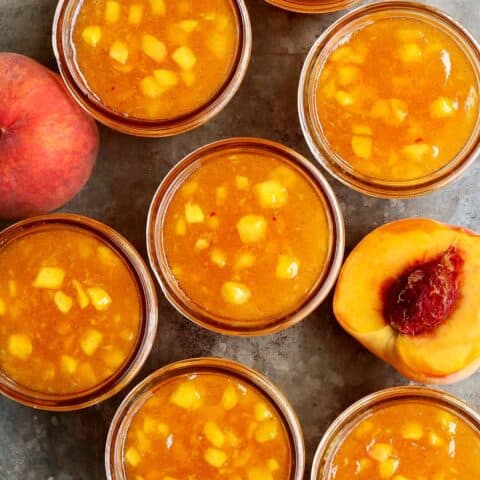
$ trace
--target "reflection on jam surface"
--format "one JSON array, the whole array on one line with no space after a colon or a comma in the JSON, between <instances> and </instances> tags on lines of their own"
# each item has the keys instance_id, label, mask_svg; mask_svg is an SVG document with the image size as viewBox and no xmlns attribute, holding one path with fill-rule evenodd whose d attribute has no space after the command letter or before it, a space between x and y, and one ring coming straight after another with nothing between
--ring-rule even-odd
<instances>
[{"instance_id":1,"label":"reflection on jam surface","mask_svg":"<svg viewBox=\"0 0 480 480\"><path fill-rule=\"evenodd\" d=\"M330 480L350 480L354 479L377 480L391 479L396 480L475 480L480 478L480 434L462 419L441 407L422 402L404 402L380 407L350 431L335 453L326 478Z\"/></svg>"},{"instance_id":2,"label":"reflection on jam surface","mask_svg":"<svg viewBox=\"0 0 480 480\"><path fill-rule=\"evenodd\" d=\"M226 81L234 62L238 41L238 34L235 13L230 0L83 0L75 25L73 36L77 64L89 87L104 104L121 113L142 119L168 119L194 111L209 101Z\"/></svg>"},{"instance_id":3,"label":"reflection on jam surface","mask_svg":"<svg viewBox=\"0 0 480 480\"><path fill-rule=\"evenodd\" d=\"M213 373L201 373L190 375L183 375L167 381L154 388L151 397L142 405L129 426L124 452L124 460L128 480L168 480L173 479L200 480L240 479L257 480L289 480L291 468L291 449L289 439L281 418L270 401L254 388L232 377Z\"/></svg>"},{"instance_id":4,"label":"reflection on jam surface","mask_svg":"<svg viewBox=\"0 0 480 480\"><path fill-rule=\"evenodd\" d=\"M202 309L227 319L257 322L274 317L279 317L298 308L311 292L321 275L328 253L330 233L323 201L311 182L284 160L259 152L230 154L223 152L206 158L201 165L176 192L167 211L163 233L165 250L170 268L183 291Z\"/></svg>"},{"instance_id":5,"label":"reflection on jam surface","mask_svg":"<svg viewBox=\"0 0 480 480\"><path fill-rule=\"evenodd\" d=\"M65 225L27 234L6 244L0 251L0 369L14 381L35 391L52 394L69 394L92 388L111 376L125 361L130 354L137 337L141 312L140 294L135 280L124 260L108 246L94 236Z\"/></svg>"},{"instance_id":6,"label":"reflection on jam surface","mask_svg":"<svg viewBox=\"0 0 480 480\"><path fill-rule=\"evenodd\" d=\"M444 32L425 22L401 18L378 20L344 37L329 57L321 74L316 92L318 113L324 134L333 149L359 173L378 179L398 181L422 177L432 173L444 166L458 154L471 135L478 116L478 81L469 60L454 40Z\"/></svg>"}]
</instances>

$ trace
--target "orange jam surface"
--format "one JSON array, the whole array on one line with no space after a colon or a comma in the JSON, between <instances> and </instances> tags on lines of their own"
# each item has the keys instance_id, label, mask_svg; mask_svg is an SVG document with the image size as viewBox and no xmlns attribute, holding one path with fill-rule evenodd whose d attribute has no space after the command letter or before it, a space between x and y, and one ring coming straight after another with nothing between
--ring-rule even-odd
<instances>
[{"instance_id":1,"label":"orange jam surface","mask_svg":"<svg viewBox=\"0 0 480 480\"><path fill-rule=\"evenodd\" d=\"M378 409L359 424L349 433L334 455L333 462L329 468L327 479L344 480L360 479L371 480L476 480L480 478L480 434L459 417L440 407L420 402L395 404Z\"/></svg>"},{"instance_id":2,"label":"orange jam surface","mask_svg":"<svg viewBox=\"0 0 480 480\"><path fill-rule=\"evenodd\" d=\"M238 40L237 22L231 0L84 0L79 11L73 33L76 61L89 87L104 104L120 113L139 118L152 119L167 119L194 111L213 98L227 79L232 67L236 53Z\"/></svg>"},{"instance_id":3,"label":"orange jam surface","mask_svg":"<svg viewBox=\"0 0 480 480\"><path fill-rule=\"evenodd\" d=\"M124 460L128 480L224 480L286 480L290 479L291 461L290 441L280 416L273 405L259 391L237 379L213 372L179 376L157 386L150 397L140 408L130 424L124 449Z\"/></svg>"},{"instance_id":4,"label":"orange jam surface","mask_svg":"<svg viewBox=\"0 0 480 480\"><path fill-rule=\"evenodd\" d=\"M318 114L325 136L333 150L359 173L382 180L402 181L429 175L449 163L461 150L472 134L478 115L478 80L468 59L455 41L442 31L424 22L399 18L376 21L344 37L329 57L320 76L316 94Z\"/></svg>"},{"instance_id":5,"label":"orange jam surface","mask_svg":"<svg viewBox=\"0 0 480 480\"><path fill-rule=\"evenodd\" d=\"M190 299L205 310L221 317L250 323L284 315L300 306L319 281L328 253L330 237L329 226L323 201L318 191L304 175L279 158L258 152L229 154L224 153L210 155L176 192L168 208L164 226L164 245L169 265L180 286Z\"/></svg>"},{"instance_id":6,"label":"orange jam surface","mask_svg":"<svg viewBox=\"0 0 480 480\"><path fill-rule=\"evenodd\" d=\"M32 390L54 394L67 394L84 390L97 385L113 374L125 361L130 354L137 336L141 312L139 291L131 272L121 257L100 240L75 228L60 226L24 235L0 248L0 368L12 380Z\"/></svg>"}]
</instances>

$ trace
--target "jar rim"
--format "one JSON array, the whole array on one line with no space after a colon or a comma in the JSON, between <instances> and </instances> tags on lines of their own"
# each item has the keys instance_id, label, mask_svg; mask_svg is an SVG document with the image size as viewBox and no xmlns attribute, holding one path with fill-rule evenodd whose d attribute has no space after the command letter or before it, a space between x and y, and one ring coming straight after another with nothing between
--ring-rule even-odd
<instances>
[{"instance_id":1,"label":"jar rim","mask_svg":"<svg viewBox=\"0 0 480 480\"><path fill-rule=\"evenodd\" d=\"M434 172L419 178L400 181L390 181L368 176L355 171L330 145L315 118L316 110L313 99L312 84L316 81L321 70L320 64L324 64L328 56L337 44L339 38L348 33L355 22L360 22L372 15L385 15L389 13L399 13L421 16L424 21L428 20L437 22L437 29L441 24L469 60L477 79L477 91L480 92L480 45L469 31L450 15L435 7L411 0L381 0L360 6L341 17L319 36L310 49L304 62L300 77L297 98L297 104L302 132L312 154L322 167L343 184L366 195L383 198L410 198L425 194L449 184L460 176L474 161L480 152L480 107L477 115L477 119L468 141L456 155L446 164Z\"/></svg>"},{"instance_id":2,"label":"jar rim","mask_svg":"<svg viewBox=\"0 0 480 480\"><path fill-rule=\"evenodd\" d=\"M323 469L327 463L330 456L335 449L332 443L347 430L351 429L361 421L369 411L375 408L380 408L382 404L406 401L424 401L454 411L456 415L475 429L480 434L480 413L459 398L449 393L431 388L419 386L398 386L381 390L365 396L348 407L332 422L322 437L315 452L311 470L311 480L325 480Z\"/></svg>"},{"instance_id":3,"label":"jar rim","mask_svg":"<svg viewBox=\"0 0 480 480\"><path fill-rule=\"evenodd\" d=\"M128 267L138 288L142 310L136 343L131 350L128 360L109 377L88 389L81 391L64 394L52 394L32 390L25 386L16 383L0 370L0 394L18 403L41 410L54 411L71 411L83 409L99 403L113 396L125 387L138 373L145 362L153 346L157 330L158 302L154 282L146 264L131 243L118 232L105 224L91 218L76 214L66 213L59 213L36 216L15 223L0 232L0 251L4 245L14 241L20 236L24 236L43 228L47 231L50 226L54 228L60 226L70 227L94 236L114 250L116 254L120 255Z\"/></svg>"},{"instance_id":4,"label":"jar rim","mask_svg":"<svg viewBox=\"0 0 480 480\"><path fill-rule=\"evenodd\" d=\"M265 376L252 368L235 361L216 357L198 357L171 363L153 372L133 388L124 399L116 411L109 428L106 441L105 454L105 465L107 480L125 480L121 470L123 443L132 418L141 407L141 401L152 389L170 379L187 374L202 373L215 373L237 378L255 388L269 400L276 409L288 434L293 465L291 471L290 480L302 480L305 467L305 446L303 434L300 422L291 404L277 386Z\"/></svg>"},{"instance_id":5,"label":"jar rim","mask_svg":"<svg viewBox=\"0 0 480 480\"><path fill-rule=\"evenodd\" d=\"M274 6L291 12L309 14L320 14L329 13L349 8L360 2L362 0L323 0L319 2L307 2L299 0L264 0L268 3Z\"/></svg>"},{"instance_id":6,"label":"jar rim","mask_svg":"<svg viewBox=\"0 0 480 480\"><path fill-rule=\"evenodd\" d=\"M75 66L73 60L66 52L68 42L65 37L69 38L75 22L67 22L65 18L70 11L78 7L80 0L60 0L57 5L55 13L52 31L52 46L60 74L69 93L81 108L101 123L115 130L132 135L147 137L165 137L180 134L201 126L222 111L236 94L247 72L252 50L252 29L249 14L244 0L229 0L235 13L238 27L236 55L232 62L228 76L213 96L202 105L191 111L172 118L158 119L145 119L126 116L103 104L95 97L94 92L82 86L78 80L79 67Z\"/></svg>"},{"instance_id":7,"label":"jar rim","mask_svg":"<svg viewBox=\"0 0 480 480\"><path fill-rule=\"evenodd\" d=\"M190 320L204 328L221 334L243 336L255 336L268 334L280 331L300 322L321 304L333 287L340 271L345 248L345 230L343 216L339 203L333 190L324 177L312 163L295 151L279 143L260 138L248 137L232 137L205 145L188 154L170 170L158 187L151 202L147 219L147 249L151 267L165 296L178 312ZM274 153L284 161L293 165L309 180L321 199L329 222L330 249L321 275L312 291L302 302L291 311L267 318L263 323L254 322L250 325L235 325L229 318L212 314L190 300L169 273L169 265L162 245L163 231L163 221L173 195L190 174L189 169L198 162L215 153L227 151L235 148L245 151L259 151L270 154Z\"/></svg>"}]
</instances>

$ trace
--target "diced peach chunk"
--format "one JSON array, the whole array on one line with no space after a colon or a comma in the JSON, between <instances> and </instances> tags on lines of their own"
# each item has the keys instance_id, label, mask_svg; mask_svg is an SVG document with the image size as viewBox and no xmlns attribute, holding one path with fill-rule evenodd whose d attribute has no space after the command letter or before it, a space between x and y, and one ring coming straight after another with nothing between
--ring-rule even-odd
<instances>
[{"instance_id":1,"label":"diced peach chunk","mask_svg":"<svg viewBox=\"0 0 480 480\"><path fill-rule=\"evenodd\" d=\"M108 350L103 353L102 357L104 362L108 367L116 369L117 368L123 363L125 359L125 355L120 350L116 349L111 349L113 350Z\"/></svg>"},{"instance_id":2,"label":"diced peach chunk","mask_svg":"<svg viewBox=\"0 0 480 480\"><path fill-rule=\"evenodd\" d=\"M228 45L226 36L224 34L217 32L211 32L207 38L206 42L209 49L216 57L220 59L225 58L228 53Z\"/></svg>"},{"instance_id":3,"label":"diced peach chunk","mask_svg":"<svg viewBox=\"0 0 480 480\"><path fill-rule=\"evenodd\" d=\"M228 411L234 408L238 403L238 395L234 387L230 385L228 385L225 389L223 393L222 400L222 405L224 409Z\"/></svg>"},{"instance_id":4,"label":"diced peach chunk","mask_svg":"<svg viewBox=\"0 0 480 480\"><path fill-rule=\"evenodd\" d=\"M354 135L352 138L352 150L354 154L358 157L363 159L367 159L371 157L373 146L372 137Z\"/></svg>"},{"instance_id":5,"label":"diced peach chunk","mask_svg":"<svg viewBox=\"0 0 480 480\"><path fill-rule=\"evenodd\" d=\"M118 40L111 45L109 54L111 58L123 65L127 62L129 56L129 52L128 47L125 42Z\"/></svg>"},{"instance_id":6,"label":"diced peach chunk","mask_svg":"<svg viewBox=\"0 0 480 480\"><path fill-rule=\"evenodd\" d=\"M109 266L119 266L122 262L118 255L111 249L107 247L102 245L97 248L96 251L98 257L102 264Z\"/></svg>"},{"instance_id":7,"label":"diced peach chunk","mask_svg":"<svg viewBox=\"0 0 480 480\"><path fill-rule=\"evenodd\" d=\"M398 51L400 60L404 63L410 63L421 62L423 57L423 52L420 46L416 43L412 42L401 44Z\"/></svg>"},{"instance_id":8,"label":"diced peach chunk","mask_svg":"<svg viewBox=\"0 0 480 480\"><path fill-rule=\"evenodd\" d=\"M235 260L234 267L235 270L240 270L247 269L251 267L255 264L256 259L255 255L249 252L242 252L237 255L237 256Z\"/></svg>"},{"instance_id":9,"label":"diced peach chunk","mask_svg":"<svg viewBox=\"0 0 480 480\"><path fill-rule=\"evenodd\" d=\"M182 218L180 218L176 221L175 226L175 231L176 235L180 236L184 236L186 234L187 230L187 226L185 220Z\"/></svg>"},{"instance_id":10,"label":"diced peach chunk","mask_svg":"<svg viewBox=\"0 0 480 480\"><path fill-rule=\"evenodd\" d=\"M235 178L235 184L237 189L240 190L244 191L248 191L250 184L248 177L239 175L238 174Z\"/></svg>"},{"instance_id":11,"label":"diced peach chunk","mask_svg":"<svg viewBox=\"0 0 480 480\"><path fill-rule=\"evenodd\" d=\"M273 417L273 415L271 411L268 407L264 402L257 402L254 407L254 411L255 419L258 421L263 421Z\"/></svg>"},{"instance_id":12,"label":"diced peach chunk","mask_svg":"<svg viewBox=\"0 0 480 480\"><path fill-rule=\"evenodd\" d=\"M299 269L299 261L294 257L290 255L283 254L279 256L276 267L276 276L281 279L292 279L296 277L298 273Z\"/></svg>"},{"instance_id":13,"label":"diced peach chunk","mask_svg":"<svg viewBox=\"0 0 480 480\"><path fill-rule=\"evenodd\" d=\"M259 215L249 214L241 217L237 223L236 228L242 242L245 243L254 243L265 239L267 232L267 223L264 217Z\"/></svg>"},{"instance_id":14,"label":"diced peach chunk","mask_svg":"<svg viewBox=\"0 0 480 480\"><path fill-rule=\"evenodd\" d=\"M360 52L354 51L351 47L347 46L341 46L334 51L330 57L330 60L334 62L351 63L356 64L360 64L364 63L365 59L365 55Z\"/></svg>"},{"instance_id":15,"label":"diced peach chunk","mask_svg":"<svg viewBox=\"0 0 480 480\"><path fill-rule=\"evenodd\" d=\"M102 36L102 30L100 26L96 25L92 25L84 28L82 32L82 37L85 42L92 47L96 47L101 40Z\"/></svg>"},{"instance_id":16,"label":"diced peach chunk","mask_svg":"<svg viewBox=\"0 0 480 480\"><path fill-rule=\"evenodd\" d=\"M67 374L72 375L77 371L78 364L78 360L74 358L71 356L65 354L61 356L60 363L62 371Z\"/></svg>"},{"instance_id":17,"label":"diced peach chunk","mask_svg":"<svg viewBox=\"0 0 480 480\"><path fill-rule=\"evenodd\" d=\"M57 307L60 311L61 312L65 314L69 312L71 309L73 305L73 299L62 291L60 290L55 293L54 298L54 302Z\"/></svg>"},{"instance_id":18,"label":"diced peach chunk","mask_svg":"<svg viewBox=\"0 0 480 480\"><path fill-rule=\"evenodd\" d=\"M282 165L273 169L269 175L270 178L277 181L287 189L295 186L297 182L298 176L291 168Z\"/></svg>"},{"instance_id":19,"label":"diced peach chunk","mask_svg":"<svg viewBox=\"0 0 480 480\"><path fill-rule=\"evenodd\" d=\"M84 382L88 382L89 385L94 385L98 380L94 370L90 362L82 362L78 367L77 371L78 377L82 379Z\"/></svg>"},{"instance_id":20,"label":"diced peach chunk","mask_svg":"<svg viewBox=\"0 0 480 480\"><path fill-rule=\"evenodd\" d=\"M203 432L208 441L215 447L220 448L224 445L225 441L225 435L214 421L209 421L204 425Z\"/></svg>"},{"instance_id":21,"label":"diced peach chunk","mask_svg":"<svg viewBox=\"0 0 480 480\"><path fill-rule=\"evenodd\" d=\"M174 50L172 54L172 59L184 70L191 70L195 65L197 61L196 56L190 48L186 46L181 46Z\"/></svg>"},{"instance_id":22,"label":"diced peach chunk","mask_svg":"<svg viewBox=\"0 0 480 480\"><path fill-rule=\"evenodd\" d=\"M87 293L90 299L92 304L96 310L101 311L106 311L109 307L112 302L112 298L110 296L107 291L100 287L91 287L87 289Z\"/></svg>"},{"instance_id":23,"label":"diced peach chunk","mask_svg":"<svg viewBox=\"0 0 480 480\"><path fill-rule=\"evenodd\" d=\"M432 102L430 106L430 114L432 118L439 119L446 118L451 116L455 114L458 109L458 103L449 99L449 98L441 96Z\"/></svg>"},{"instance_id":24,"label":"diced peach chunk","mask_svg":"<svg viewBox=\"0 0 480 480\"><path fill-rule=\"evenodd\" d=\"M198 191L199 187L199 185L197 181L195 181L191 180L184 183L181 188L181 192L185 197L189 197L193 195Z\"/></svg>"},{"instance_id":25,"label":"diced peach chunk","mask_svg":"<svg viewBox=\"0 0 480 480\"><path fill-rule=\"evenodd\" d=\"M273 477L274 478L272 474L269 470L259 467L252 467L254 468L250 468L247 472L247 479L250 480L273 480Z\"/></svg>"},{"instance_id":26,"label":"diced peach chunk","mask_svg":"<svg viewBox=\"0 0 480 480\"><path fill-rule=\"evenodd\" d=\"M88 329L83 335L80 341L80 345L82 349L86 355L91 356L95 353L100 346L103 340L103 335L100 331L93 329Z\"/></svg>"},{"instance_id":27,"label":"diced peach chunk","mask_svg":"<svg viewBox=\"0 0 480 480\"><path fill-rule=\"evenodd\" d=\"M355 474L359 474L364 472L372 467L373 463L371 459L366 457L365 457L358 460L356 461Z\"/></svg>"},{"instance_id":28,"label":"diced peach chunk","mask_svg":"<svg viewBox=\"0 0 480 480\"><path fill-rule=\"evenodd\" d=\"M278 434L276 421L271 419L263 422L258 426L255 432L255 440L260 443L263 443L274 440Z\"/></svg>"},{"instance_id":29,"label":"diced peach chunk","mask_svg":"<svg viewBox=\"0 0 480 480\"><path fill-rule=\"evenodd\" d=\"M204 454L204 459L207 463L216 468L219 468L223 466L227 460L227 455L224 451L214 448L208 448Z\"/></svg>"},{"instance_id":30,"label":"diced peach chunk","mask_svg":"<svg viewBox=\"0 0 480 480\"><path fill-rule=\"evenodd\" d=\"M164 16L166 13L166 7L165 0L150 0L150 7L153 14L153 15L158 16Z\"/></svg>"},{"instance_id":31,"label":"diced peach chunk","mask_svg":"<svg viewBox=\"0 0 480 480\"><path fill-rule=\"evenodd\" d=\"M287 203L288 199L288 191L279 181L275 180L270 180L256 184L254 188L257 200L259 204L262 208L278 208L282 207Z\"/></svg>"},{"instance_id":32,"label":"diced peach chunk","mask_svg":"<svg viewBox=\"0 0 480 480\"><path fill-rule=\"evenodd\" d=\"M367 125L363 124L354 124L352 127L352 132L354 135L367 136L371 136L373 133L371 127Z\"/></svg>"},{"instance_id":33,"label":"diced peach chunk","mask_svg":"<svg viewBox=\"0 0 480 480\"><path fill-rule=\"evenodd\" d=\"M392 477L394 475L398 468L400 463L398 459L393 458L389 458L383 462L378 465L378 472L381 479L388 479Z\"/></svg>"},{"instance_id":34,"label":"diced peach chunk","mask_svg":"<svg viewBox=\"0 0 480 480\"><path fill-rule=\"evenodd\" d=\"M141 457L137 450L134 447L130 447L125 453L125 459L127 463L133 467L135 467L140 463L141 459Z\"/></svg>"},{"instance_id":35,"label":"diced peach chunk","mask_svg":"<svg viewBox=\"0 0 480 480\"><path fill-rule=\"evenodd\" d=\"M267 468L271 471L276 471L280 469L280 465L277 459L273 458L271 458L267 460Z\"/></svg>"},{"instance_id":36,"label":"diced peach chunk","mask_svg":"<svg viewBox=\"0 0 480 480\"><path fill-rule=\"evenodd\" d=\"M105 13L105 20L109 23L114 23L118 21L120 19L121 7L120 3L116 1L112 0L107 0L106 4Z\"/></svg>"},{"instance_id":37,"label":"diced peach chunk","mask_svg":"<svg viewBox=\"0 0 480 480\"><path fill-rule=\"evenodd\" d=\"M32 342L29 336L24 334L11 334L8 339L8 350L10 354L21 360L27 360L31 355L33 351L33 347Z\"/></svg>"},{"instance_id":38,"label":"diced peach chunk","mask_svg":"<svg viewBox=\"0 0 480 480\"><path fill-rule=\"evenodd\" d=\"M422 41L424 37L424 35L422 31L418 29L410 28L401 28L396 31L394 35L398 38L397 39L403 42L409 42Z\"/></svg>"},{"instance_id":39,"label":"diced peach chunk","mask_svg":"<svg viewBox=\"0 0 480 480\"><path fill-rule=\"evenodd\" d=\"M210 238L202 236L195 242L195 248L197 251L201 251L207 249L210 245Z\"/></svg>"},{"instance_id":40,"label":"diced peach chunk","mask_svg":"<svg viewBox=\"0 0 480 480\"><path fill-rule=\"evenodd\" d=\"M220 206L224 204L227 196L227 190L225 186L220 186L215 189L216 204Z\"/></svg>"},{"instance_id":41,"label":"diced peach chunk","mask_svg":"<svg viewBox=\"0 0 480 480\"><path fill-rule=\"evenodd\" d=\"M154 77L162 88L167 89L174 87L178 84L178 79L177 74L173 71L165 69L158 69L153 72Z\"/></svg>"},{"instance_id":42,"label":"diced peach chunk","mask_svg":"<svg viewBox=\"0 0 480 480\"><path fill-rule=\"evenodd\" d=\"M152 76L148 76L143 78L140 82L140 88L143 95L148 98L156 98L163 94L165 90L160 86L156 79Z\"/></svg>"},{"instance_id":43,"label":"diced peach chunk","mask_svg":"<svg viewBox=\"0 0 480 480\"><path fill-rule=\"evenodd\" d=\"M360 71L357 66L347 65L342 65L338 67L336 74L336 78L339 85L343 86L347 86L355 82L359 79L360 75Z\"/></svg>"},{"instance_id":44,"label":"diced peach chunk","mask_svg":"<svg viewBox=\"0 0 480 480\"><path fill-rule=\"evenodd\" d=\"M440 446L444 444L444 440L439 435L434 432L429 432L428 435L428 441L430 445L436 447Z\"/></svg>"},{"instance_id":45,"label":"diced peach chunk","mask_svg":"<svg viewBox=\"0 0 480 480\"><path fill-rule=\"evenodd\" d=\"M379 442L374 444L370 447L368 451L368 455L373 459L379 462L383 462L392 456L393 452L393 448L390 444Z\"/></svg>"},{"instance_id":46,"label":"diced peach chunk","mask_svg":"<svg viewBox=\"0 0 480 480\"><path fill-rule=\"evenodd\" d=\"M350 93L342 90L338 90L340 91L337 91L335 96L337 103L344 107L353 105L355 103L355 99L353 95Z\"/></svg>"},{"instance_id":47,"label":"diced peach chunk","mask_svg":"<svg viewBox=\"0 0 480 480\"><path fill-rule=\"evenodd\" d=\"M404 439L411 440L418 440L422 438L424 433L422 427L419 423L413 422L407 422L402 426L401 430L401 434Z\"/></svg>"},{"instance_id":48,"label":"diced peach chunk","mask_svg":"<svg viewBox=\"0 0 480 480\"><path fill-rule=\"evenodd\" d=\"M392 98L394 99L390 99L390 107L392 115L395 121L395 123L399 123L403 122L406 118L408 114L408 108L406 102L400 99Z\"/></svg>"},{"instance_id":49,"label":"diced peach chunk","mask_svg":"<svg viewBox=\"0 0 480 480\"><path fill-rule=\"evenodd\" d=\"M227 302L234 305L241 305L247 303L251 296L251 291L246 285L239 282L228 281L223 284L221 291L223 299Z\"/></svg>"},{"instance_id":50,"label":"diced peach chunk","mask_svg":"<svg viewBox=\"0 0 480 480\"><path fill-rule=\"evenodd\" d=\"M54 289L58 289L62 286L64 279L65 275L65 271L59 268L53 267L42 267L38 273L33 283L34 288Z\"/></svg>"},{"instance_id":51,"label":"diced peach chunk","mask_svg":"<svg viewBox=\"0 0 480 480\"><path fill-rule=\"evenodd\" d=\"M404 146L401 150L402 155L408 159L417 162L422 162L425 157L432 154L432 147L425 143L415 143L417 144L412 144Z\"/></svg>"},{"instance_id":52,"label":"diced peach chunk","mask_svg":"<svg viewBox=\"0 0 480 480\"><path fill-rule=\"evenodd\" d=\"M160 435L164 436L168 436L170 433L170 429L168 425L164 423L158 423L157 427L157 431Z\"/></svg>"},{"instance_id":53,"label":"diced peach chunk","mask_svg":"<svg viewBox=\"0 0 480 480\"><path fill-rule=\"evenodd\" d=\"M143 5L139 4L134 4L129 7L128 18L128 23L131 25L138 25L142 22L144 9Z\"/></svg>"},{"instance_id":54,"label":"diced peach chunk","mask_svg":"<svg viewBox=\"0 0 480 480\"><path fill-rule=\"evenodd\" d=\"M4 316L6 312L6 306L5 302L1 297L0 300L0 316Z\"/></svg>"},{"instance_id":55,"label":"diced peach chunk","mask_svg":"<svg viewBox=\"0 0 480 480\"><path fill-rule=\"evenodd\" d=\"M227 259L226 255L224 251L216 247L211 250L210 254L210 258L212 262L213 263L217 266L221 268L225 267Z\"/></svg>"},{"instance_id":56,"label":"diced peach chunk","mask_svg":"<svg viewBox=\"0 0 480 480\"><path fill-rule=\"evenodd\" d=\"M148 57L157 62L160 63L164 61L167 55L167 49L164 43L158 39L154 36L149 34L143 34L141 44L142 42L142 50Z\"/></svg>"},{"instance_id":57,"label":"diced peach chunk","mask_svg":"<svg viewBox=\"0 0 480 480\"><path fill-rule=\"evenodd\" d=\"M72 284L76 292L77 296L77 301L81 309L85 308L89 305L90 301L88 296L86 292L79 281L75 280L72 280Z\"/></svg>"},{"instance_id":58,"label":"diced peach chunk","mask_svg":"<svg viewBox=\"0 0 480 480\"><path fill-rule=\"evenodd\" d=\"M179 407L185 409L190 410L199 408L201 404L201 397L200 393L192 382L184 382L179 384L170 397L169 401Z\"/></svg>"},{"instance_id":59,"label":"diced peach chunk","mask_svg":"<svg viewBox=\"0 0 480 480\"><path fill-rule=\"evenodd\" d=\"M201 207L197 204L191 203L189 202L185 204L185 216L187 223L192 224L196 224L203 223L205 219L205 216Z\"/></svg>"},{"instance_id":60,"label":"diced peach chunk","mask_svg":"<svg viewBox=\"0 0 480 480\"><path fill-rule=\"evenodd\" d=\"M182 71L181 74L180 74L183 81L187 86L191 86L195 83L196 79L196 75L193 71L189 70L185 70L187 71Z\"/></svg>"},{"instance_id":61,"label":"diced peach chunk","mask_svg":"<svg viewBox=\"0 0 480 480\"><path fill-rule=\"evenodd\" d=\"M183 20L178 24L181 29L188 33L190 33L195 30L198 26L199 23L198 20L192 19L185 19L187 20Z\"/></svg>"}]
</instances>

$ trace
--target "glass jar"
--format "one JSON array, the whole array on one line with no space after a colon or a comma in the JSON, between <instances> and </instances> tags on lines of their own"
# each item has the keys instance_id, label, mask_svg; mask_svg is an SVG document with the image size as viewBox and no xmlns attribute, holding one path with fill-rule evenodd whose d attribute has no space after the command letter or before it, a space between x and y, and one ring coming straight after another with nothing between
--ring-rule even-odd
<instances>
[{"instance_id":1,"label":"glass jar","mask_svg":"<svg viewBox=\"0 0 480 480\"><path fill-rule=\"evenodd\" d=\"M323 132L316 105L316 87L324 66L332 51L338 46L338 42L347 35L373 22L387 18L400 17L425 22L439 29L451 37L456 42L472 65L477 77L477 87L480 91L480 47L470 33L453 18L433 7L413 1L389 0L374 3L359 7L341 18L327 29L316 41L307 55L300 78L298 93L298 108L302 130L311 151L318 162L333 176L346 185L362 193L383 198L407 198L427 193L447 185L464 172L472 163L480 151L480 114L468 141L457 155L447 164L431 174L416 179L401 181L390 181L373 178L356 171L332 149Z\"/></svg>"},{"instance_id":2,"label":"glass jar","mask_svg":"<svg viewBox=\"0 0 480 480\"><path fill-rule=\"evenodd\" d=\"M147 245L150 262L162 289L169 302L184 316L203 327L222 334L249 336L277 332L298 323L315 310L324 300L334 285L342 263L345 244L345 238L343 216L338 202L333 191L321 173L304 157L287 147L268 140L256 138L231 138L212 143L198 149L185 157L169 172L158 188L151 203L147 223ZM315 286L305 300L296 310L278 318L268 319L263 323L253 321L251 325L235 325L226 318L214 315L193 302L188 297L180 288L170 269L163 244L163 227L169 205L176 191L201 164L205 157L220 153L227 155L250 152L267 154L280 159L290 165L310 182L322 201L328 221L329 237L329 247L323 270Z\"/></svg>"},{"instance_id":3,"label":"glass jar","mask_svg":"<svg viewBox=\"0 0 480 480\"><path fill-rule=\"evenodd\" d=\"M59 0L57 7L53 25L52 36L53 48L60 73L69 92L83 109L101 123L111 128L128 134L149 137L162 137L176 135L198 127L205 123L221 111L231 100L240 86L246 73L250 58L252 46L252 34L249 16L244 0L230 0L236 17L238 34L237 49L230 73L227 79L214 96L206 103L192 112L172 118L160 120L153 120L130 117L121 114L103 104L89 88L75 60L74 49L72 38L76 15L84 0Z\"/></svg>"},{"instance_id":4,"label":"glass jar","mask_svg":"<svg viewBox=\"0 0 480 480\"><path fill-rule=\"evenodd\" d=\"M405 386L385 389L366 396L355 403L338 416L328 429L322 438L316 451L311 471L311 480L327 480L331 478L329 473L331 464L338 449L348 434L368 416L376 410L388 406L405 402L421 402L447 410L465 422L480 434L480 414L456 397L445 392L423 387Z\"/></svg>"},{"instance_id":5,"label":"glass jar","mask_svg":"<svg viewBox=\"0 0 480 480\"><path fill-rule=\"evenodd\" d=\"M98 239L106 244L125 261L138 286L141 303L141 316L136 340L133 346L128 359L111 376L88 390L66 394L53 394L31 390L13 381L5 374L0 371L0 393L11 399L27 406L39 409L53 411L70 411L82 409L99 403L109 398L117 393L132 381L145 362L152 348L157 329L158 306L154 282L147 267L139 254L129 242L117 232L106 225L90 218L74 214L51 214L31 218L17 223L0 232L0 249L23 236L63 226L73 228Z\"/></svg>"},{"instance_id":6,"label":"glass jar","mask_svg":"<svg viewBox=\"0 0 480 480\"><path fill-rule=\"evenodd\" d=\"M304 0L266 0L266 2L270 4L286 10L299 13L316 14L332 12L349 8L356 4L361 0L310 0L312 1Z\"/></svg>"},{"instance_id":7,"label":"glass jar","mask_svg":"<svg viewBox=\"0 0 480 480\"><path fill-rule=\"evenodd\" d=\"M150 398L154 389L164 382L176 377L188 374L210 373L223 375L235 378L254 388L264 395L276 409L283 423L289 438L292 463L289 480L302 480L305 466L305 448L301 425L292 407L282 393L265 377L253 369L233 361L217 358L195 358L172 363L158 370L146 378L130 392L119 407L111 423L106 442L105 457L107 480L126 480L123 458L125 442L129 428L133 418L146 400Z\"/></svg>"}]
</instances>

